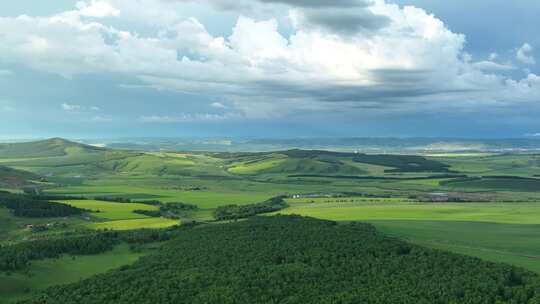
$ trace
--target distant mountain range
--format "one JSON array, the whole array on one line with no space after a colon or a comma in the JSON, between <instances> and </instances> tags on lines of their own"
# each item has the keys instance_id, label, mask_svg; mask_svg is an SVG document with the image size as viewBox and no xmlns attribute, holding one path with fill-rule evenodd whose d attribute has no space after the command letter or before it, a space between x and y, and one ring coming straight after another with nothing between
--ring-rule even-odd
<instances>
[{"instance_id":1,"label":"distant mountain range","mask_svg":"<svg viewBox=\"0 0 540 304\"><path fill-rule=\"evenodd\" d=\"M71 141L59 138L28 142L21 140L13 140L16 144L5 143L0 145L0 155L4 157L15 157L60 156L72 151L83 150L90 152L98 152L106 148L145 151L196 151L219 152L256 152L279 151L294 149L319 150L327 150L343 152L382 153L408 153L412 154L423 153L472 152L540 152L540 138L529 138L495 139L432 138L306 138L284 139L239 139L217 138L124 138L102 139L75 139ZM34 151L39 151L39 155L33 155Z\"/></svg>"},{"instance_id":2,"label":"distant mountain range","mask_svg":"<svg viewBox=\"0 0 540 304\"><path fill-rule=\"evenodd\" d=\"M313 149L349 152L378 153L433 153L456 152L499 152L540 151L540 138L504 139L473 139L451 138L306 138L284 139L237 139L215 138L200 139L178 138L123 138L121 139L84 140L83 143L118 149L125 149L149 151L169 150L186 151L233 152L256 152L277 151L293 149Z\"/></svg>"}]
</instances>

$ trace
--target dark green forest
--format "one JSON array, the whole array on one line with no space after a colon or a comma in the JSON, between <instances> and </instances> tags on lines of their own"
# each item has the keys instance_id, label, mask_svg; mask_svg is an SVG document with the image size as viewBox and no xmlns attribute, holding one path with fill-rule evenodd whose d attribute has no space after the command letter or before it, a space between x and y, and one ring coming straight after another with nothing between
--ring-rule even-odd
<instances>
[{"instance_id":1,"label":"dark green forest","mask_svg":"<svg viewBox=\"0 0 540 304\"><path fill-rule=\"evenodd\" d=\"M22 217L36 218L57 217L62 217L81 214L87 211L82 209L73 207L62 203L52 202L25 195L14 194L6 192L0 192L0 207L4 207L10 209L15 216Z\"/></svg>"},{"instance_id":2,"label":"dark green forest","mask_svg":"<svg viewBox=\"0 0 540 304\"><path fill-rule=\"evenodd\" d=\"M35 297L22 303L102 304L143 303L318 303L392 303L431 304L435 303L486 304L502 303L529 304L540 302L540 278L535 274L503 264L495 264L478 259L417 246L379 234L371 225L358 223L341 224L297 216L277 216L273 217L258 217L230 224L208 225L179 232L156 253L145 257L132 265L73 284L54 287Z\"/></svg>"},{"instance_id":3,"label":"dark green forest","mask_svg":"<svg viewBox=\"0 0 540 304\"><path fill-rule=\"evenodd\" d=\"M0 271L6 272L20 270L24 269L30 266L32 261L41 260L48 258L58 258L64 254L75 255L90 255L102 253L113 249L114 246L124 242L130 244L133 249L140 245L148 243L164 241L171 239L174 234L181 230L187 228L172 227L168 229L156 230L138 230L118 232L114 231L82 231L74 235L66 234L59 236L53 236L35 240L25 241L10 245L0 246Z\"/></svg>"},{"instance_id":4,"label":"dark green forest","mask_svg":"<svg viewBox=\"0 0 540 304\"><path fill-rule=\"evenodd\" d=\"M234 220L251 217L260 214L268 213L278 211L284 209L289 205L285 202L284 197L279 196L270 199L266 201L260 203L244 205L227 205L216 208L213 214L216 220Z\"/></svg>"}]
</instances>

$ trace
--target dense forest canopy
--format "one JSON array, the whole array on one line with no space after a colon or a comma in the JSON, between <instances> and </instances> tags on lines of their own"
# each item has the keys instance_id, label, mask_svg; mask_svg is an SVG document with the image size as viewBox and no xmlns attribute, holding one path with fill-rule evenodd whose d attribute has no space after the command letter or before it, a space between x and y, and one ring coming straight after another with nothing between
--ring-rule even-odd
<instances>
[{"instance_id":1,"label":"dense forest canopy","mask_svg":"<svg viewBox=\"0 0 540 304\"><path fill-rule=\"evenodd\" d=\"M4 207L10 209L15 216L22 217L36 218L55 217L60 217L83 214L86 210L70 206L62 203L52 202L25 195L15 194L4 192L0 192L0 207Z\"/></svg>"},{"instance_id":2,"label":"dense forest canopy","mask_svg":"<svg viewBox=\"0 0 540 304\"><path fill-rule=\"evenodd\" d=\"M155 254L143 258L133 265L119 270L96 276L75 284L54 287L24 303L102 304L143 303L372 303L425 303L454 303L487 304L500 303L531 304L540 302L540 279L537 275L513 267L485 262L478 259L424 248L386 237L376 232L372 226L358 223L344 224L294 216L260 217L227 225L210 225L180 233Z\"/></svg>"}]
</instances>

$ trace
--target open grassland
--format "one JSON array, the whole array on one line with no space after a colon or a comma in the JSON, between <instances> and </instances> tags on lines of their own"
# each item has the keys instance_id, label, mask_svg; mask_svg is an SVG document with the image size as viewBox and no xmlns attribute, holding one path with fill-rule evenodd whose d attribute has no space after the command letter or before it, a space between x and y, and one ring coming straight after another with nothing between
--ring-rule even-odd
<instances>
[{"instance_id":1,"label":"open grassland","mask_svg":"<svg viewBox=\"0 0 540 304\"><path fill-rule=\"evenodd\" d=\"M82 209L91 210L94 217L105 220L119 220L140 219L147 218L147 216L134 213L135 210L142 210L151 211L158 210L158 207L144 204L132 203L120 203L103 201L93 200L68 200L60 202Z\"/></svg>"},{"instance_id":2,"label":"open grassland","mask_svg":"<svg viewBox=\"0 0 540 304\"><path fill-rule=\"evenodd\" d=\"M145 229L153 229L166 228L172 226L181 224L179 220L168 219L160 217L161 218L145 218L141 219L121 220L94 223L88 224L88 228L89 227L96 229L124 230Z\"/></svg>"},{"instance_id":3,"label":"open grassland","mask_svg":"<svg viewBox=\"0 0 540 304\"><path fill-rule=\"evenodd\" d=\"M532 270L540 273L540 242L535 241L540 239L540 203L439 203L383 202L376 200L370 202L333 199L318 199L316 203L302 202L298 200L289 200L291 207L280 212L284 214L297 214L324 219L343 221L362 221L372 223L380 230L386 234L406 239L417 244L473 256L496 262L503 262Z\"/></svg>"},{"instance_id":4,"label":"open grassland","mask_svg":"<svg viewBox=\"0 0 540 304\"><path fill-rule=\"evenodd\" d=\"M87 222L83 226L94 229L130 230L147 228L152 229L164 228L180 224L180 220L173 220L160 217L150 217L140 214L134 213L135 210L156 211L158 207L145 204L135 203L121 203L93 200L67 200L62 202L78 208L86 209L92 211L91 215L97 219L97 221Z\"/></svg>"},{"instance_id":5,"label":"open grassland","mask_svg":"<svg viewBox=\"0 0 540 304\"><path fill-rule=\"evenodd\" d=\"M58 259L50 259L34 262L27 273L13 273L9 275L0 273L0 304L4 304L30 296L34 292L43 290L51 286L62 284L74 283L99 273L103 273L121 266L131 264L147 253L136 253L131 251L127 245L120 245L113 250L103 254L87 256L64 256Z\"/></svg>"},{"instance_id":6,"label":"open grassland","mask_svg":"<svg viewBox=\"0 0 540 304\"><path fill-rule=\"evenodd\" d=\"M313 203L320 204L335 203L333 204L348 203L365 203L363 204L372 203L394 203L413 202L413 200L406 198L389 198L369 197L347 196L341 197L315 197L311 198L307 197L303 198L288 198L284 200L288 203L292 205L299 204L311 204Z\"/></svg>"},{"instance_id":7,"label":"open grassland","mask_svg":"<svg viewBox=\"0 0 540 304\"><path fill-rule=\"evenodd\" d=\"M496 262L506 263L525 268L540 273L540 241L540 225L502 224L496 223L474 222L444 221L388 221L368 221L377 227L377 229L389 235L398 237L422 245L477 257Z\"/></svg>"},{"instance_id":8,"label":"open grassland","mask_svg":"<svg viewBox=\"0 0 540 304\"><path fill-rule=\"evenodd\" d=\"M534 203L367 203L363 204L351 203L324 203L322 204L296 204L279 212L283 214L297 214L324 219L342 221L400 220L465 221L485 222L515 224L540 224L540 203Z\"/></svg>"},{"instance_id":9,"label":"open grassland","mask_svg":"<svg viewBox=\"0 0 540 304\"><path fill-rule=\"evenodd\" d=\"M224 192L203 190L194 191L186 190L167 189L167 187L160 188L150 187L111 186L76 186L62 189L56 189L50 193L54 194L73 195L96 196L113 196L129 198L135 200L149 200L156 199L165 202L180 202L197 205L201 209L215 208L219 206L230 204L249 204L262 201L271 197L271 193L267 194L263 194L255 192L229 191ZM85 201L80 201L83 206Z\"/></svg>"}]
</instances>

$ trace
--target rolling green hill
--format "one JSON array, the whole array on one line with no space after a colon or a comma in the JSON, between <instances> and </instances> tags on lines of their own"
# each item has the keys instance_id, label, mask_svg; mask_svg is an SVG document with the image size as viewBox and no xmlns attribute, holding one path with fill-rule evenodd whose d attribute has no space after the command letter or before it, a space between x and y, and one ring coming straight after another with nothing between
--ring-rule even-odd
<instances>
[{"instance_id":1,"label":"rolling green hill","mask_svg":"<svg viewBox=\"0 0 540 304\"><path fill-rule=\"evenodd\" d=\"M32 173L3 166L0 166L0 188L11 188L9 189L21 188L27 186L32 185L32 181L40 180L38 175Z\"/></svg>"},{"instance_id":2,"label":"rolling green hill","mask_svg":"<svg viewBox=\"0 0 540 304\"><path fill-rule=\"evenodd\" d=\"M0 158L14 158L19 159L64 156L72 154L103 153L105 149L73 142L59 138L46 139L48 140L31 142L7 144L0 144Z\"/></svg>"}]
</instances>

